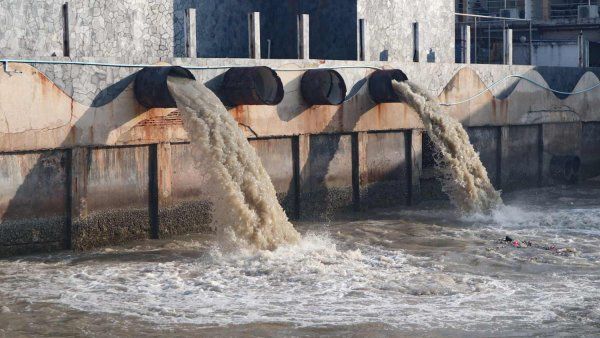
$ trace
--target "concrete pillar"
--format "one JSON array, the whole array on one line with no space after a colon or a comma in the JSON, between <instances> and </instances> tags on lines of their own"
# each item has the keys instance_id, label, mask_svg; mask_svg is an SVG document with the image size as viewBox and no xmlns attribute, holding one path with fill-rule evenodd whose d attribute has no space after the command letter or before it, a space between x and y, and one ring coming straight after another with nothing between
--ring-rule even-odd
<instances>
[{"instance_id":1,"label":"concrete pillar","mask_svg":"<svg viewBox=\"0 0 600 338\"><path fill-rule=\"evenodd\" d=\"M297 147L298 157L296 167L294 171L297 172L297 182L296 186L297 190L296 194L297 194L296 202L297 218L299 219L302 214L302 207L301 209L302 201L301 202L302 191L308 186L311 174L310 173L310 166L308 161L310 149L310 135L298 135L298 143Z\"/></svg>"},{"instance_id":2,"label":"concrete pillar","mask_svg":"<svg viewBox=\"0 0 600 338\"><path fill-rule=\"evenodd\" d=\"M529 19L528 20L532 19L534 15L533 10L534 12L533 5L533 0L524 0L524 5L525 19Z\"/></svg>"},{"instance_id":3,"label":"concrete pillar","mask_svg":"<svg viewBox=\"0 0 600 338\"><path fill-rule=\"evenodd\" d=\"M503 54L504 54L503 60L505 65L512 65L513 63L513 30L511 29L505 29L504 32Z\"/></svg>"},{"instance_id":4,"label":"concrete pillar","mask_svg":"<svg viewBox=\"0 0 600 338\"><path fill-rule=\"evenodd\" d=\"M150 181L150 215L152 238L156 239L161 238L165 231L161 221L162 212L168 209L172 204L172 176L171 143L160 143L155 145L150 146L150 171L149 175Z\"/></svg>"},{"instance_id":5,"label":"concrete pillar","mask_svg":"<svg viewBox=\"0 0 600 338\"><path fill-rule=\"evenodd\" d=\"M88 216L87 195L88 179L91 160L91 152L89 148L85 147L79 147L71 149L70 156L69 181L69 218L66 239L66 246L69 250L73 248L73 239L76 235L76 229L79 223Z\"/></svg>"},{"instance_id":6,"label":"concrete pillar","mask_svg":"<svg viewBox=\"0 0 600 338\"><path fill-rule=\"evenodd\" d=\"M578 36L578 66L582 68L589 67L589 43L585 38L582 31Z\"/></svg>"},{"instance_id":7,"label":"concrete pillar","mask_svg":"<svg viewBox=\"0 0 600 338\"><path fill-rule=\"evenodd\" d=\"M369 49L369 38L367 28L367 24L365 19L358 19L358 30L357 34L358 38L358 51L357 53L359 61L366 61L370 60Z\"/></svg>"},{"instance_id":8,"label":"concrete pillar","mask_svg":"<svg viewBox=\"0 0 600 338\"><path fill-rule=\"evenodd\" d=\"M307 60L310 58L309 55L309 14L302 14L298 16L297 23L298 31L297 29L298 37L298 58L301 59Z\"/></svg>"},{"instance_id":9,"label":"concrete pillar","mask_svg":"<svg viewBox=\"0 0 600 338\"><path fill-rule=\"evenodd\" d=\"M186 50L186 56L192 58L197 57L197 41L196 34L197 30L196 23L196 8L190 8L185 11L185 27L184 34L185 32Z\"/></svg>"},{"instance_id":10,"label":"concrete pillar","mask_svg":"<svg viewBox=\"0 0 600 338\"><path fill-rule=\"evenodd\" d=\"M498 180L497 184L499 189L503 189L509 180L509 171L508 169L510 164L509 161L509 126L501 126L500 129L500 133L498 145L498 156L499 160L497 164L499 168L497 170L498 176L497 180Z\"/></svg>"},{"instance_id":11,"label":"concrete pillar","mask_svg":"<svg viewBox=\"0 0 600 338\"><path fill-rule=\"evenodd\" d=\"M249 58L258 59L262 58L261 57L260 30L260 12L253 12L248 14L248 20L249 42Z\"/></svg>"},{"instance_id":12,"label":"concrete pillar","mask_svg":"<svg viewBox=\"0 0 600 338\"><path fill-rule=\"evenodd\" d=\"M413 26L413 62L418 62L420 61L419 48L420 50L419 41L419 23L414 21Z\"/></svg>"},{"instance_id":13,"label":"concrete pillar","mask_svg":"<svg viewBox=\"0 0 600 338\"><path fill-rule=\"evenodd\" d=\"M541 0L542 12L542 19L545 20L550 20L551 18L551 11L550 0Z\"/></svg>"},{"instance_id":14,"label":"concrete pillar","mask_svg":"<svg viewBox=\"0 0 600 338\"><path fill-rule=\"evenodd\" d=\"M352 168L353 178L352 182L353 188L353 201L354 207L357 211L361 209L361 193L367 185L368 181L367 152L368 132L359 132L352 135Z\"/></svg>"},{"instance_id":15,"label":"concrete pillar","mask_svg":"<svg viewBox=\"0 0 600 338\"><path fill-rule=\"evenodd\" d=\"M406 158L408 162L408 198L407 205L413 205L418 204L421 199L421 192L420 185L422 170L423 131L414 129L406 133Z\"/></svg>"},{"instance_id":16,"label":"concrete pillar","mask_svg":"<svg viewBox=\"0 0 600 338\"><path fill-rule=\"evenodd\" d=\"M69 6L68 2L65 2L62 7L63 30L63 56L66 57L70 57L70 39L69 10Z\"/></svg>"},{"instance_id":17,"label":"concrete pillar","mask_svg":"<svg viewBox=\"0 0 600 338\"><path fill-rule=\"evenodd\" d=\"M462 62L465 64L470 64L471 62L471 27L468 25L465 25L461 26L463 44L462 57Z\"/></svg>"}]
</instances>

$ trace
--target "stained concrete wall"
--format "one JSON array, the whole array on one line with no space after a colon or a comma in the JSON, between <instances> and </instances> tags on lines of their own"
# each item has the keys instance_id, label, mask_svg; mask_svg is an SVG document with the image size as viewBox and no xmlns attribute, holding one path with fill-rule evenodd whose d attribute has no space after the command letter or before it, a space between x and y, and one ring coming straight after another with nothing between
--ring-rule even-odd
<instances>
[{"instance_id":1,"label":"stained concrete wall","mask_svg":"<svg viewBox=\"0 0 600 338\"><path fill-rule=\"evenodd\" d=\"M60 150L50 150L52 151L5 154L0 154L0 256L27 253L39 250L57 250L65 247L67 224L67 217L69 156L67 152Z\"/></svg>"},{"instance_id":2,"label":"stained concrete wall","mask_svg":"<svg viewBox=\"0 0 600 338\"><path fill-rule=\"evenodd\" d=\"M211 220L207 173L201 166L204 158L194 153L179 113L174 109L147 109L137 104L132 91L133 69L66 65L38 65L44 72L28 65L10 64L7 71L0 71L0 123L1 180L0 231L2 255L62 248L86 249L100 245L142 238L159 238L185 233L207 231ZM301 97L299 87L303 70L279 71L285 90L285 99L279 106L240 106L229 110L254 146L273 180L280 199L291 218L331 219L349 210L410 204L422 199L435 197L428 193L428 182L436 184L427 167L421 168L421 156L428 157L421 138L421 124L414 111L402 103L376 105L370 98L365 83L372 69L353 68L340 70L351 92L346 102L338 106L308 106ZM490 175L505 191L545 182L548 157L557 153L580 152L588 176L600 175L598 148L599 95L594 90L578 96L558 97L524 81L509 81L504 85L484 93L468 103L446 108L444 112L463 122ZM400 68L445 102L458 102L479 93L492 83L514 73L522 73L538 82L566 91L586 89L600 82L594 70L584 70L476 65L469 67L451 64L384 63L372 62L376 65ZM317 61L227 60L238 65L267 65L284 68L319 66ZM198 79L215 89L223 69L193 70ZM188 64L208 66L220 65L224 61L202 59ZM335 62L340 65L359 67L366 64L355 62ZM33 207L27 197L40 196Z\"/></svg>"},{"instance_id":3,"label":"stained concrete wall","mask_svg":"<svg viewBox=\"0 0 600 338\"><path fill-rule=\"evenodd\" d=\"M261 12L261 41L263 58L267 58L267 40L271 40L271 58L297 58L296 25L296 14L310 14L311 57L317 59L346 59L351 60L356 58L356 1L336 0L327 1L309 0L280 1L242 0L189 0L149 1L131 0L123 1L111 0L105 1L77 0L68 2L69 26L68 32L70 57L122 57L131 62L153 58L186 57L185 12L187 8L195 8L197 17L197 56L216 58L248 58L248 29L247 14L251 12ZM4 29L0 33L0 56L31 58L36 57L63 56L63 34L65 30L62 7L64 0L25 1L19 0L4 0L0 14L0 23Z\"/></svg>"},{"instance_id":4,"label":"stained concrete wall","mask_svg":"<svg viewBox=\"0 0 600 338\"><path fill-rule=\"evenodd\" d=\"M541 157L540 153L541 149L540 126L536 125L524 126L512 126L508 128L508 135L507 154L502 158L503 168L502 187L511 190L539 186L541 178L540 176L541 170Z\"/></svg>"},{"instance_id":5,"label":"stained concrete wall","mask_svg":"<svg viewBox=\"0 0 600 338\"><path fill-rule=\"evenodd\" d=\"M454 6L453 1L401 0L358 0L358 17L366 19L369 40L368 49L370 60L413 62L413 30L412 26L414 22L419 22L419 56L420 62L432 62L453 63L455 58L455 42L454 33L455 29Z\"/></svg>"},{"instance_id":6,"label":"stained concrete wall","mask_svg":"<svg viewBox=\"0 0 600 338\"><path fill-rule=\"evenodd\" d=\"M402 132L387 132L383 133L367 133L365 150L366 174L361 179L361 186L360 197L361 207L369 208L402 205L408 204L409 198L409 161L407 157L407 134Z\"/></svg>"}]
</instances>

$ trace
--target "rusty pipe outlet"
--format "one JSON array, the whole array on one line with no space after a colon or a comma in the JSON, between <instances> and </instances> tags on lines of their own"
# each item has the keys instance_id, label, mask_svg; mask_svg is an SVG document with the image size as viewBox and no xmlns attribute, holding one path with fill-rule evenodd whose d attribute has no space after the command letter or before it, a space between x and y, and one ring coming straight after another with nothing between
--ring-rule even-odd
<instances>
[{"instance_id":1,"label":"rusty pipe outlet","mask_svg":"<svg viewBox=\"0 0 600 338\"><path fill-rule=\"evenodd\" d=\"M339 105L345 100L346 94L346 86L343 78L337 71L330 69L315 69L306 71L303 76L301 82L301 92L305 101L311 105Z\"/></svg>"},{"instance_id":2,"label":"rusty pipe outlet","mask_svg":"<svg viewBox=\"0 0 600 338\"><path fill-rule=\"evenodd\" d=\"M392 79L401 82L409 80L405 73L398 69L387 69L385 70L377 70L370 75L368 86L369 94L372 100L377 103L387 103L402 102L402 100L394 90L392 86Z\"/></svg>"},{"instance_id":3,"label":"rusty pipe outlet","mask_svg":"<svg viewBox=\"0 0 600 338\"><path fill-rule=\"evenodd\" d=\"M169 91L167 84L167 80L170 76L186 78L195 80L194 75L188 70L182 67L176 66L166 66L164 67L148 67L141 70L136 74L134 82L134 94L138 102L143 106L147 108L176 108L176 103Z\"/></svg>"},{"instance_id":4,"label":"rusty pipe outlet","mask_svg":"<svg viewBox=\"0 0 600 338\"><path fill-rule=\"evenodd\" d=\"M284 94L284 88L281 80L275 71L268 67L263 66L257 67L238 67L229 69L225 74L223 80L220 90L224 104L231 107L242 105L277 105L283 100Z\"/></svg>"}]
</instances>

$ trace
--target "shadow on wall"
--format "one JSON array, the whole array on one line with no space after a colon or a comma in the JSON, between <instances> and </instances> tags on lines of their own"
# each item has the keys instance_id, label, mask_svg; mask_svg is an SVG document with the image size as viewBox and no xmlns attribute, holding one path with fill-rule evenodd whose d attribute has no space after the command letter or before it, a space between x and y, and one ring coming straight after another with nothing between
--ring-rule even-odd
<instances>
[{"instance_id":1,"label":"shadow on wall","mask_svg":"<svg viewBox=\"0 0 600 338\"><path fill-rule=\"evenodd\" d=\"M256 11L261 12L261 57L266 59L269 53L267 40L271 41L270 57L274 59L297 59L297 14L310 14L310 58L315 59L344 60L356 60L357 0L298 0L276 1L252 0L173 0L174 56L183 58L186 52L185 29L185 11L189 8L196 8L197 40L197 56L204 58L248 58L248 29L247 14Z\"/></svg>"},{"instance_id":2,"label":"shadow on wall","mask_svg":"<svg viewBox=\"0 0 600 338\"><path fill-rule=\"evenodd\" d=\"M135 73L102 90L94 99L91 107L81 116L58 148L67 150L55 150L27 153L19 160L22 166L28 166L27 161L34 161L0 218L0 256L38 251L57 250L68 248L83 249L97 245L114 244L131 240L153 237L149 202L151 191L147 191L149 184L141 184L142 188L134 189L124 185L119 197L100 189L94 192L94 201L82 200L70 195L71 185L76 183L80 196L86 196L92 161L92 151L104 152L101 156L105 161L106 168L114 157L128 157L127 161L131 167L147 165L149 169L152 156L138 153L139 149L128 147L116 148L118 153L110 153L108 149L86 147L81 156L75 154L75 145L81 133L89 132L89 121L93 121L97 112L96 108L111 102L132 84ZM107 212L99 217L87 217L87 211L82 215L86 220L74 216L80 210L72 210L79 203L83 203L84 209L93 204L97 209L106 210L127 205L133 208L126 215ZM97 144L102 144L109 138L110 128L97 128L93 137ZM116 125L123 125L131 119L127 116L113 115ZM75 173L71 171L73 160L78 162L83 173ZM143 172L132 185L141 181L154 179ZM99 176L120 175L95 168ZM114 178L126 182L127 178ZM119 224L110 229L109 224ZM137 163L145 159L146 163ZM73 181L74 175L80 175Z\"/></svg>"}]
</instances>

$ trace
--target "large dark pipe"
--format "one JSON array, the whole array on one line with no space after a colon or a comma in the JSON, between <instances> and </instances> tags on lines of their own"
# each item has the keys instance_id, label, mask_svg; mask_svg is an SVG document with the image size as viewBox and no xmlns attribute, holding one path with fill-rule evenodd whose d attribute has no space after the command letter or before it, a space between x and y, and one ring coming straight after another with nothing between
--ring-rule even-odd
<instances>
[{"instance_id":1,"label":"large dark pipe","mask_svg":"<svg viewBox=\"0 0 600 338\"><path fill-rule=\"evenodd\" d=\"M306 102L312 105L338 105L342 103L346 96L346 86L342 77L337 71L330 69L316 69L305 72L301 81L301 89L302 95Z\"/></svg>"},{"instance_id":2,"label":"large dark pipe","mask_svg":"<svg viewBox=\"0 0 600 338\"><path fill-rule=\"evenodd\" d=\"M167 84L167 78L170 76L186 78L195 80L194 75L188 70L182 67L176 66L166 66L164 67L150 67L144 68L136 74L134 85L134 93L137 100L140 104L147 108L176 108L176 102L170 94Z\"/></svg>"},{"instance_id":3,"label":"large dark pipe","mask_svg":"<svg viewBox=\"0 0 600 338\"><path fill-rule=\"evenodd\" d=\"M282 81L276 73L271 68L264 66L257 67L247 67L231 68L225 73L221 87L220 92L224 102L228 106L251 105L277 105L283 100L284 92Z\"/></svg>"},{"instance_id":4,"label":"large dark pipe","mask_svg":"<svg viewBox=\"0 0 600 338\"><path fill-rule=\"evenodd\" d=\"M555 180L562 183L573 184L577 183L580 169L581 165L581 159L577 156L555 156L551 159L550 166L550 176Z\"/></svg>"},{"instance_id":5,"label":"large dark pipe","mask_svg":"<svg viewBox=\"0 0 600 338\"><path fill-rule=\"evenodd\" d=\"M394 69L386 70L378 70L372 73L369 79L368 87L370 96L375 103L386 103L401 102L401 99L394 90L392 86L392 79L400 82L409 80L408 78L402 70Z\"/></svg>"}]
</instances>

